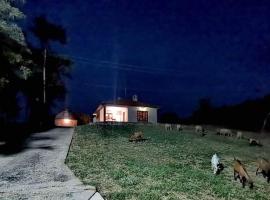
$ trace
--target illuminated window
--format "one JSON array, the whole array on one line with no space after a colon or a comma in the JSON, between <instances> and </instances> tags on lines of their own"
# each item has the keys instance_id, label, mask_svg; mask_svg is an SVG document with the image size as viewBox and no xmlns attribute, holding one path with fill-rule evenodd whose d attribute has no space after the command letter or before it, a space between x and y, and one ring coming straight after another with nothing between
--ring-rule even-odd
<instances>
[{"instance_id":1,"label":"illuminated window","mask_svg":"<svg viewBox=\"0 0 270 200\"><path fill-rule=\"evenodd\" d=\"M127 122L127 117L128 109L125 107L118 107L110 106L106 106L106 113L105 117L106 121L110 121L123 122Z\"/></svg>"},{"instance_id":2,"label":"illuminated window","mask_svg":"<svg viewBox=\"0 0 270 200\"><path fill-rule=\"evenodd\" d=\"M148 122L148 111L137 111L137 121L140 122Z\"/></svg>"}]
</instances>

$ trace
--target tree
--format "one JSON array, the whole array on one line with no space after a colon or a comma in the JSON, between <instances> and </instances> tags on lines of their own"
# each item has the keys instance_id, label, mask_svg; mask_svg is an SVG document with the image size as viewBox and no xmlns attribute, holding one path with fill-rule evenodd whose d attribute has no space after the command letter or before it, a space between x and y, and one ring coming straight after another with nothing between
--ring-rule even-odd
<instances>
[{"instance_id":1,"label":"tree","mask_svg":"<svg viewBox=\"0 0 270 200\"><path fill-rule=\"evenodd\" d=\"M199 101L197 110L194 111L191 118L196 123L211 123L212 121L213 107L210 98L200 98Z\"/></svg>"},{"instance_id":2,"label":"tree","mask_svg":"<svg viewBox=\"0 0 270 200\"><path fill-rule=\"evenodd\" d=\"M51 41L56 41L62 44L66 44L66 34L65 29L60 26L47 21L47 19L43 16L39 16L34 21L34 25L30 29L38 39L40 43L39 47L35 47L31 45L31 41L28 41L29 47L32 53L31 58L34 66L33 75L26 81L24 93L25 93L27 98L30 115L30 120L35 124L44 123L48 121L50 108L53 108L55 100L63 100L65 96L66 90L65 83L62 77L70 77L70 69L72 62L66 57L60 56L55 53L50 45Z\"/></svg>"},{"instance_id":3,"label":"tree","mask_svg":"<svg viewBox=\"0 0 270 200\"><path fill-rule=\"evenodd\" d=\"M63 27L49 22L44 16L40 16L35 19L34 24L34 25L31 29L32 31L39 40L40 42L40 46L43 50L43 103L46 104L46 70L47 56L47 52L50 48L50 42L52 41L56 41L61 43L62 44L66 44L66 33Z\"/></svg>"},{"instance_id":4,"label":"tree","mask_svg":"<svg viewBox=\"0 0 270 200\"><path fill-rule=\"evenodd\" d=\"M160 122L163 123L180 123L180 119L176 113L172 112L165 112L167 113L163 113L160 118Z\"/></svg>"},{"instance_id":5,"label":"tree","mask_svg":"<svg viewBox=\"0 0 270 200\"><path fill-rule=\"evenodd\" d=\"M22 45L25 45L25 41L24 36L22 30L16 23L17 20L20 20L24 18L25 17L23 13L17 8L14 6L16 6L15 2L19 2L24 3L24 1L4 0L0 0L0 32L8 36L13 40Z\"/></svg>"},{"instance_id":6,"label":"tree","mask_svg":"<svg viewBox=\"0 0 270 200\"><path fill-rule=\"evenodd\" d=\"M0 119L5 121L10 119L16 116L18 109L16 96L21 85L20 82L26 80L31 74L31 68L30 70L31 61L26 58L30 53L29 49L27 49L24 36L22 30L16 23L19 20L23 19L24 15L16 6L19 1L5 0L0 0L0 58L1 62L0 69L0 97L1 95L0 104Z\"/></svg>"}]
</instances>

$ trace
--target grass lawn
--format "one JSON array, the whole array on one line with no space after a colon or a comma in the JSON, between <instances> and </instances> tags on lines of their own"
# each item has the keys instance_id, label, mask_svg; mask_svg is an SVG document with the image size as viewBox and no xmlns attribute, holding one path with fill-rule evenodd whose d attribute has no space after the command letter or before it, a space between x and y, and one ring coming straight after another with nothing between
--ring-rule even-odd
<instances>
[{"instance_id":1,"label":"grass lawn","mask_svg":"<svg viewBox=\"0 0 270 200\"><path fill-rule=\"evenodd\" d=\"M253 200L260 199L270 199L270 185L261 175L255 176L256 166L255 162L257 157L262 156L270 159L270 152L269 139L262 140L264 147L250 147L247 140L239 140L238 139L215 135L211 130L205 137L201 137L192 130L185 129L181 133L176 131L165 131L164 127L147 125L126 125L124 126L82 126L75 129L76 133L68 156L66 161L68 165L78 177L82 180L84 184L94 185L98 187L102 195L107 199L113 199L117 200L126 199L142 200L177 199L249 199ZM246 166L248 172L254 182L254 189L251 190L247 187L243 189L239 181L234 181L233 176L233 158L234 156L242 161ZM222 173L217 176L213 175L210 161L213 153L217 153L226 167ZM145 136L149 140L139 143L133 143L128 141L128 136L136 130L143 131Z\"/></svg>"}]
</instances>

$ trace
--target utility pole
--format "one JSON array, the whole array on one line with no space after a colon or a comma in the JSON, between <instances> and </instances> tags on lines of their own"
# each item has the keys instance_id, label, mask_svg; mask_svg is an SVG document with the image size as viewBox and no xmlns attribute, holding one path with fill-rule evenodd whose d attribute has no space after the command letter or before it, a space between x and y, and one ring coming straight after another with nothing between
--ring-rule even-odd
<instances>
[{"instance_id":1,"label":"utility pole","mask_svg":"<svg viewBox=\"0 0 270 200\"><path fill-rule=\"evenodd\" d=\"M43 68L43 103L45 106L46 102L46 63L47 53L47 49L45 46L44 53Z\"/></svg>"}]
</instances>

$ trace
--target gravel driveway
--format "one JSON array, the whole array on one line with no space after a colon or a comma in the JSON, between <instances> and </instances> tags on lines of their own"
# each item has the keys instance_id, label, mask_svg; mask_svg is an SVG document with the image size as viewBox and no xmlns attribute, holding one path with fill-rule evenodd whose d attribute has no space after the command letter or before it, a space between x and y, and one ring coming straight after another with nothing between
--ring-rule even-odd
<instances>
[{"instance_id":1,"label":"gravel driveway","mask_svg":"<svg viewBox=\"0 0 270 200\"><path fill-rule=\"evenodd\" d=\"M82 184L79 179L77 179L68 167L64 163L72 136L74 130L72 129L57 128L49 131L35 134L31 136L24 151L15 155L9 156L0 156L0 199L52 199L56 200L65 199L88 199L95 193L95 189L92 187L87 187ZM100 194L95 194L93 200Z\"/></svg>"}]
</instances>

